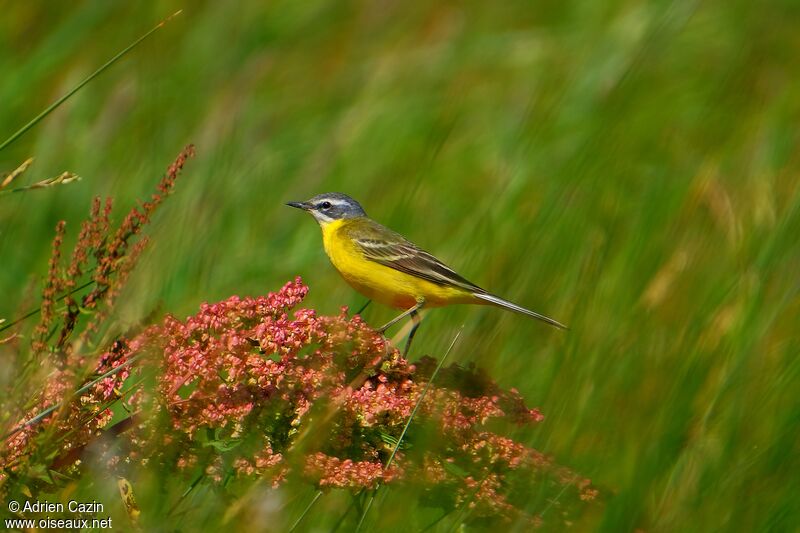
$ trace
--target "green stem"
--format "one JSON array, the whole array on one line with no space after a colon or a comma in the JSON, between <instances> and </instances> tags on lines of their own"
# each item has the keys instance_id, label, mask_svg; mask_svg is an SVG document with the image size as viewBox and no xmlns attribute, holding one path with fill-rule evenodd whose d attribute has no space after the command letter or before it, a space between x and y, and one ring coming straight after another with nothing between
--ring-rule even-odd
<instances>
[{"instance_id":1,"label":"green stem","mask_svg":"<svg viewBox=\"0 0 800 533\"><path fill-rule=\"evenodd\" d=\"M322 495L322 491L318 490L314 497L301 514L295 521L292 525L288 531L291 533L297 528L307 514Z\"/></svg>"},{"instance_id":2,"label":"green stem","mask_svg":"<svg viewBox=\"0 0 800 533\"><path fill-rule=\"evenodd\" d=\"M0 326L0 332L1 332L17 324L22 321L35 315L41 311L41 307L40 307L33 310L11 322ZM55 300L56 302L60 301L77 292L89 286L95 282L94 280L90 280L82 285L73 289L69 292L64 294Z\"/></svg>"},{"instance_id":3,"label":"green stem","mask_svg":"<svg viewBox=\"0 0 800 533\"><path fill-rule=\"evenodd\" d=\"M64 95L54 102L38 115L22 127L4 142L0 146L0 152L25 133L40 121L57 108L87 84L133 49L174 17L181 13L180 10L161 22L117 54Z\"/></svg>"},{"instance_id":4,"label":"green stem","mask_svg":"<svg viewBox=\"0 0 800 533\"><path fill-rule=\"evenodd\" d=\"M125 362L101 375L85 385L73 393L72 397L77 396L84 392L105 378L115 374L121 370L129 366L143 356L141 354L132 357ZM6 440L23 429L37 423L61 406L65 401L61 401L47 408L32 418L18 426L3 436L1 440Z\"/></svg>"},{"instance_id":5,"label":"green stem","mask_svg":"<svg viewBox=\"0 0 800 533\"><path fill-rule=\"evenodd\" d=\"M430 388L442 366L455 345L463 330L463 325L454 338L443 356L437 365L429 380L426 384L409 417L388 459L384 469L388 469L392 463L400 446L421 403ZM371 494L366 506L365 506L355 530L356 533L360 531L364 523L366 517L375 499L377 492L380 487L380 483Z\"/></svg>"}]
</instances>

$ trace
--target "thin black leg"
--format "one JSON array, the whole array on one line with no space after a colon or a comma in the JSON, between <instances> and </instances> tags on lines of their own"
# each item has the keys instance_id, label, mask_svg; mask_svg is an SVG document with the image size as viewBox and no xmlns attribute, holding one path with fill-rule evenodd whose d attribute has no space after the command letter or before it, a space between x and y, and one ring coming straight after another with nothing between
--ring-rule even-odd
<instances>
[{"instance_id":1,"label":"thin black leg","mask_svg":"<svg viewBox=\"0 0 800 533\"><path fill-rule=\"evenodd\" d=\"M408 355L412 341L420 325L422 320L417 310L415 310L409 314L413 322L413 326L409 333L403 353L404 357Z\"/></svg>"},{"instance_id":2,"label":"thin black leg","mask_svg":"<svg viewBox=\"0 0 800 533\"><path fill-rule=\"evenodd\" d=\"M356 315L361 315L368 306L369 306L371 302L372 301L368 299L361 308L357 311Z\"/></svg>"}]
</instances>

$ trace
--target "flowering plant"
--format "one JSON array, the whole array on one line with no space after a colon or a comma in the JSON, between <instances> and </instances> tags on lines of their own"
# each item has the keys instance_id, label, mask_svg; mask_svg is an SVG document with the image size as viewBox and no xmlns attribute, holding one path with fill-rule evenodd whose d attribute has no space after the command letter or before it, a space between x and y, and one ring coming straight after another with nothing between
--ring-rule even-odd
<instances>
[{"instance_id":1,"label":"flowering plant","mask_svg":"<svg viewBox=\"0 0 800 533\"><path fill-rule=\"evenodd\" d=\"M17 416L0 449L0 491L4 496L57 489L66 480L82 476L89 461L121 477L120 488L130 516L134 514L131 488L140 472L155 469L223 489L230 479L246 481L266 480L276 489L292 478L315 485L320 492L343 488L356 494L387 487L413 487L425 504L467 513L471 520L521 520L537 524L542 510L530 509L530 490L552 500L591 500L597 495L590 482L509 435L516 428L533 426L544 419L539 410L528 408L517 390L503 390L482 371L453 365L444 368L428 355L413 364L357 315L319 316L313 309L297 308L309 290L298 278L266 296L229 299L201 306L199 312L183 320L170 315L139 332L120 335L97 356L87 351L146 242L140 230L173 187L178 174L192 150L189 146L169 168L152 199L131 211L115 231L110 224L111 201L95 200L90 219L84 223L67 267L60 265L64 223L57 226L39 324L34 330L31 354L37 363L27 381L41 380L31 405L16 407ZM83 298L73 297L84 274L92 276ZM66 307L57 309L58 294L65 291ZM84 314L93 318L81 327Z\"/></svg>"},{"instance_id":2,"label":"flowering plant","mask_svg":"<svg viewBox=\"0 0 800 533\"><path fill-rule=\"evenodd\" d=\"M128 411L137 414L116 425L117 440L105 444L106 463L123 474L134 465L156 465L190 475L199 472L212 483L222 484L226 478L265 478L277 488L291 472L324 489L342 488L357 491L374 488L379 484L418 484L427 498L444 507L468 507L475 518L518 518L525 513L512 502L546 475L559 491L571 487L582 500L595 497L589 481L554 463L543 454L489 428L497 422L522 426L540 423L543 414L526 406L518 392L502 390L483 373L453 365L442 370L442 381L421 396L437 362L428 356L413 365L357 315L319 316L311 309L290 310L299 304L309 289L298 278L266 296L229 299L201 306L199 313L182 320L169 316L128 342L119 340L101 359L103 366L120 365L144 355L149 364L158 367L155 387L149 391L139 387L122 401ZM126 369L97 383L80 402L99 406L122 391L134 373ZM63 452L85 448L92 433L77 432L65 439ZM397 441L417 402L419 407L411 430L402 444ZM102 410L93 417L91 427L104 427L111 418L111 410ZM399 448L392 466L385 466L395 446Z\"/></svg>"}]
</instances>

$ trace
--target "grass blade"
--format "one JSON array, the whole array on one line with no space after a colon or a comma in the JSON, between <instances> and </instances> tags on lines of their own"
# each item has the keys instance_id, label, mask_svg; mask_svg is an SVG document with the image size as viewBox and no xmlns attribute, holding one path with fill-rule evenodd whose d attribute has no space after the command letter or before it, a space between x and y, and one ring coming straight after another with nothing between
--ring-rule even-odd
<instances>
[{"instance_id":1,"label":"grass blade","mask_svg":"<svg viewBox=\"0 0 800 533\"><path fill-rule=\"evenodd\" d=\"M14 193L30 191L30 190L46 188L58 185L67 184L77 181L80 181L81 178L75 174L70 172L64 172L55 177L45 179L29 185L11 189L4 189L0 190L0 196Z\"/></svg>"},{"instance_id":2,"label":"grass blade","mask_svg":"<svg viewBox=\"0 0 800 533\"><path fill-rule=\"evenodd\" d=\"M14 320L0 326L0 332L12 327L17 324L35 315L41 311L41 307L34 309ZM55 300L56 303L79 291L95 283L95 280L91 280L73 289L69 292L62 295Z\"/></svg>"},{"instance_id":3,"label":"grass blade","mask_svg":"<svg viewBox=\"0 0 800 533\"><path fill-rule=\"evenodd\" d=\"M0 440L6 440L23 429L37 423L64 404L69 399L57 403L49 407L30 419L20 424L0 438ZM115 374L134 363L136 361L141 358L141 355L135 355L120 365L104 373L75 391L70 398L77 396L86 391L105 378Z\"/></svg>"},{"instance_id":4,"label":"grass blade","mask_svg":"<svg viewBox=\"0 0 800 533\"><path fill-rule=\"evenodd\" d=\"M299 517L297 518L288 531L290 533L296 530L299 525L307 514L323 494L322 490L318 490L315 495L311 501L306 507Z\"/></svg>"},{"instance_id":5,"label":"grass blade","mask_svg":"<svg viewBox=\"0 0 800 533\"><path fill-rule=\"evenodd\" d=\"M464 326L462 326L457 333L451 342L448 348L432 373L412 411L390 455L384 468L388 469L392 463L412 421L418 409L444 363L463 331ZM364 523L366 517L373 503L380 485L378 485L371 495L362 513L355 530L358 533L361 529Z\"/></svg>"},{"instance_id":6,"label":"grass blade","mask_svg":"<svg viewBox=\"0 0 800 533\"><path fill-rule=\"evenodd\" d=\"M67 100L87 84L107 69L172 19L183 11L180 10L162 21L157 25L114 56L95 71L79 83L72 89L58 99L7 139L0 146L0 152L11 144L49 114L60 106Z\"/></svg>"}]
</instances>

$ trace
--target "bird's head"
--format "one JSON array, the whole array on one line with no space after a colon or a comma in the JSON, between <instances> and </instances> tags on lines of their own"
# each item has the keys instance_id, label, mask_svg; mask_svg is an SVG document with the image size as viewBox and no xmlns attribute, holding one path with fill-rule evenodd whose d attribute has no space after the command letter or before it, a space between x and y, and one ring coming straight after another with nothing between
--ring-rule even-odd
<instances>
[{"instance_id":1,"label":"bird's head","mask_svg":"<svg viewBox=\"0 0 800 533\"><path fill-rule=\"evenodd\" d=\"M312 214L320 225L324 225L337 220L367 216L361 205L357 201L346 195L341 193L325 193L316 196L304 202L288 202L286 205L307 211Z\"/></svg>"}]
</instances>

